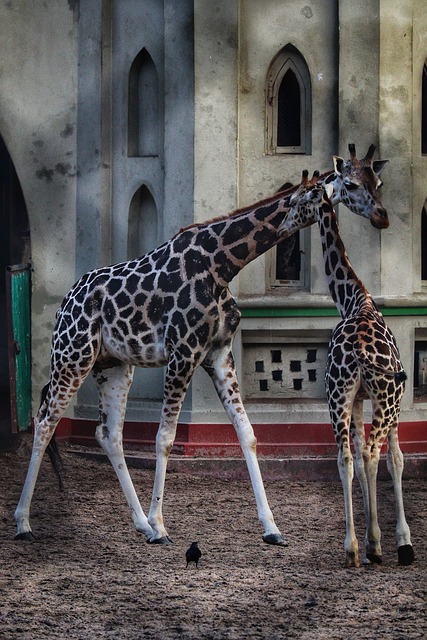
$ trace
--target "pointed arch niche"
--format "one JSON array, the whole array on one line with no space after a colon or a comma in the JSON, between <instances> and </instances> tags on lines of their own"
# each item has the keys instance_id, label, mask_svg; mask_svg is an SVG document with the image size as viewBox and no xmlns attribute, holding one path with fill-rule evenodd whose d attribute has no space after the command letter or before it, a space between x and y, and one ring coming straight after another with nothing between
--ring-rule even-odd
<instances>
[{"instance_id":1,"label":"pointed arch niche","mask_svg":"<svg viewBox=\"0 0 427 640\"><path fill-rule=\"evenodd\" d=\"M266 154L273 154L292 153L311 154L312 93L310 73L303 55L292 45L288 43L274 58L269 68L267 76L266 97Z\"/></svg>"},{"instance_id":2,"label":"pointed arch niche","mask_svg":"<svg viewBox=\"0 0 427 640\"><path fill-rule=\"evenodd\" d=\"M159 137L159 91L157 70L153 60L147 50L143 48L135 58L131 66L129 74L128 113L128 157L158 156L160 144Z\"/></svg>"},{"instance_id":3,"label":"pointed arch niche","mask_svg":"<svg viewBox=\"0 0 427 640\"><path fill-rule=\"evenodd\" d=\"M142 185L135 193L131 201L129 209L127 249L128 259L131 260L144 254L156 248L158 241L158 228L157 209L155 201L150 191L146 185Z\"/></svg>"}]
</instances>

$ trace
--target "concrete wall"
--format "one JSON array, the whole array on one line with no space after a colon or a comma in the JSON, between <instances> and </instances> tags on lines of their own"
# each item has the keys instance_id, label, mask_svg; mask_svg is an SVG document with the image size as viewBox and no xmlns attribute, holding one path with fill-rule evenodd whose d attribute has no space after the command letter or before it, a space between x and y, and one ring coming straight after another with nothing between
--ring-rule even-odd
<instances>
[{"instance_id":1,"label":"concrete wall","mask_svg":"<svg viewBox=\"0 0 427 640\"><path fill-rule=\"evenodd\" d=\"M77 8L75 2L48 0L42 3L14 0L0 3L0 130L16 168L24 194L30 223L33 266L33 306L32 310L33 366L33 390L36 405L41 385L46 383L49 373L49 357L51 333L56 309L66 291L75 279L76 150L76 30Z\"/></svg>"}]
</instances>

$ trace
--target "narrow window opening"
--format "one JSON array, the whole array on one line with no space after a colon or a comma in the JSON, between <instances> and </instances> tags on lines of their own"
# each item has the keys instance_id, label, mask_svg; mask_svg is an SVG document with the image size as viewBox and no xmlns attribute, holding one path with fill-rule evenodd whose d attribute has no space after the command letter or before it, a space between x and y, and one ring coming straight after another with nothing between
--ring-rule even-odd
<instances>
[{"instance_id":1,"label":"narrow window opening","mask_svg":"<svg viewBox=\"0 0 427 640\"><path fill-rule=\"evenodd\" d=\"M425 205L422 210L421 219L421 278L423 281L427 281L427 213Z\"/></svg>"},{"instance_id":2,"label":"narrow window opening","mask_svg":"<svg viewBox=\"0 0 427 640\"><path fill-rule=\"evenodd\" d=\"M421 151L423 155L427 155L427 64L424 64L423 70L422 83L422 99L421 130Z\"/></svg>"},{"instance_id":3,"label":"narrow window opening","mask_svg":"<svg viewBox=\"0 0 427 640\"><path fill-rule=\"evenodd\" d=\"M291 360L290 363L290 371L293 372L300 372L301 370L301 361L299 360Z\"/></svg>"},{"instance_id":4,"label":"narrow window opening","mask_svg":"<svg viewBox=\"0 0 427 640\"><path fill-rule=\"evenodd\" d=\"M288 69L280 84L278 95L277 139L277 145L280 147L301 146L301 105L300 86L297 78L292 69Z\"/></svg>"},{"instance_id":5,"label":"narrow window opening","mask_svg":"<svg viewBox=\"0 0 427 640\"><path fill-rule=\"evenodd\" d=\"M261 373L265 371L264 362L265 361L256 361L255 364L255 371Z\"/></svg>"},{"instance_id":6,"label":"narrow window opening","mask_svg":"<svg viewBox=\"0 0 427 640\"><path fill-rule=\"evenodd\" d=\"M282 361L282 352L279 350L272 350L271 353L271 359L272 363L281 363Z\"/></svg>"},{"instance_id":7,"label":"narrow window opening","mask_svg":"<svg viewBox=\"0 0 427 640\"><path fill-rule=\"evenodd\" d=\"M277 247L276 252L276 280L294 281L300 279L301 265L300 238L299 232L296 233L282 241Z\"/></svg>"},{"instance_id":8,"label":"narrow window opening","mask_svg":"<svg viewBox=\"0 0 427 640\"><path fill-rule=\"evenodd\" d=\"M427 340L415 340L414 357L414 402L427 402Z\"/></svg>"}]
</instances>

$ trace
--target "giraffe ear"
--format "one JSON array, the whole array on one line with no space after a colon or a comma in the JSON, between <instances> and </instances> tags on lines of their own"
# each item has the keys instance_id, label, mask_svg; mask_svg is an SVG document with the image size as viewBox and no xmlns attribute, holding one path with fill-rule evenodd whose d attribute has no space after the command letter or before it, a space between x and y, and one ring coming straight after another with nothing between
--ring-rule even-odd
<instances>
[{"instance_id":1,"label":"giraffe ear","mask_svg":"<svg viewBox=\"0 0 427 640\"><path fill-rule=\"evenodd\" d=\"M387 160L376 160L378 161L374 161L372 166L373 170L378 177L382 172L389 161Z\"/></svg>"},{"instance_id":2,"label":"giraffe ear","mask_svg":"<svg viewBox=\"0 0 427 640\"><path fill-rule=\"evenodd\" d=\"M334 171L338 176L342 177L342 168L345 161L342 157L336 156L334 154L333 159Z\"/></svg>"},{"instance_id":3,"label":"giraffe ear","mask_svg":"<svg viewBox=\"0 0 427 640\"><path fill-rule=\"evenodd\" d=\"M324 188L325 188L326 193L329 199L331 199L333 194L334 189L332 184L326 184Z\"/></svg>"}]
</instances>

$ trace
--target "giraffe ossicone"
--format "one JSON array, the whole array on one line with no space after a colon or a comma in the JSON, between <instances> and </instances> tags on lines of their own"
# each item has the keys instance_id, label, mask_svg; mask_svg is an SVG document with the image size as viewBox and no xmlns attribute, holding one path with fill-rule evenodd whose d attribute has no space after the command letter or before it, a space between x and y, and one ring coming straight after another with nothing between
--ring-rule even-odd
<instances>
[{"instance_id":1,"label":"giraffe ossicone","mask_svg":"<svg viewBox=\"0 0 427 640\"><path fill-rule=\"evenodd\" d=\"M15 512L18 539L31 539L30 506L42 458L51 441L55 428L74 395L91 372L94 376L99 396L99 423L96 429L96 438L114 468L129 506L136 529L144 534L150 543L168 544L170 539L164 524L162 510L167 462L175 437L178 419L183 401L195 369L200 365L210 376L228 417L235 428L247 465L256 501L259 519L264 529L263 540L271 544L283 544L283 537L275 522L267 500L256 454L256 439L241 398L231 347L240 319L240 312L228 288L230 282L244 266L281 241L278 231L290 207L289 201L295 187L225 216L185 229L146 256L86 273L69 291L58 310L52 340L50 377L39 409L34 419L34 444L24 487ZM156 440L156 469L148 518L142 509L127 468L123 451L122 434L127 398L135 367L165 367L164 397ZM377 190L379 180L369 156L359 162L354 154L349 161L334 158L336 170L318 178L333 185L334 200L343 200L354 213L370 218L373 225L388 227L388 219Z\"/></svg>"},{"instance_id":2,"label":"giraffe ossicone","mask_svg":"<svg viewBox=\"0 0 427 640\"><path fill-rule=\"evenodd\" d=\"M388 443L387 466L393 481L396 503L397 520L396 533L399 563L410 565L414 559L409 527L405 518L402 490L402 477L404 462L398 439L398 417L406 378L395 339L373 299L352 268L339 232L336 216L330 199L331 190L318 182L318 172L309 181L308 172L304 170L301 185L290 199L291 208L278 232L285 237L299 228L318 222L322 246L326 276L331 294L342 319L333 331L328 352L325 381L329 412L338 448L338 468L343 488L346 520L345 552L347 566L360 566L358 543L354 527L352 497L352 481L355 467L362 491L366 523L365 550L364 564L382 562L381 537L377 513L377 474L381 448L386 438ZM370 399L372 406L372 421L369 435L366 439L363 415L363 399ZM350 447L352 439L354 446L354 459Z\"/></svg>"}]
</instances>

